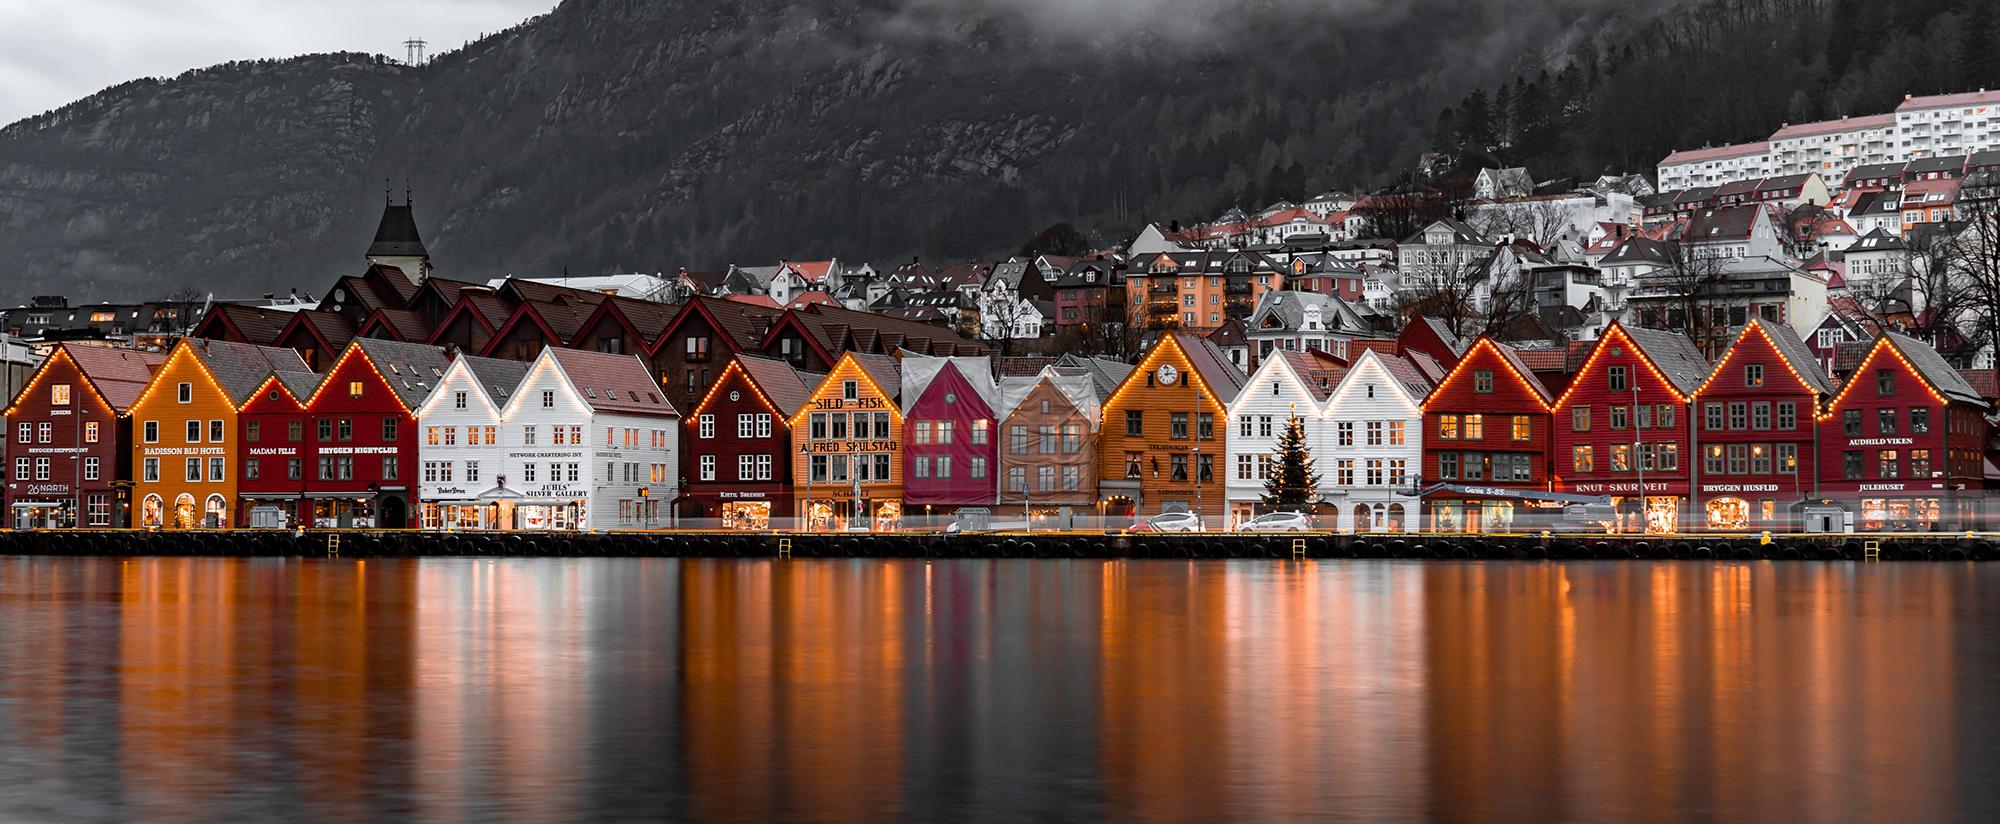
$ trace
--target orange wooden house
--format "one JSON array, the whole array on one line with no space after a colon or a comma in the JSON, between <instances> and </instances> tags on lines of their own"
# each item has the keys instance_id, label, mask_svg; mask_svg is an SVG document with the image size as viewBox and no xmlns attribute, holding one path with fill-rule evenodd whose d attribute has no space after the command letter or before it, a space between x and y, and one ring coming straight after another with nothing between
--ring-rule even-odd
<instances>
[{"instance_id":1,"label":"orange wooden house","mask_svg":"<svg viewBox=\"0 0 2000 824\"><path fill-rule=\"evenodd\" d=\"M1177 332L1163 335L1107 400L1103 408L1098 451L1099 493L1107 515L1147 516L1170 511L1195 511L1212 527L1223 525L1227 502L1223 479L1215 468L1225 460L1227 408L1247 379L1212 342L1195 334Z\"/></svg>"},{"instance_id":2,"label":"orange wooden house","mask_svg":"<svg viewBox=\"0 0 2000 824\"><path fill-rule=\"evenodd\" d=\"M801 457L793 462L795 496L809 529L868 528L893 531L901 521L903 504L902 441L903 418L898 401L900 393L900 364L891 356L848 352L842 356L804 405L789 419L792 453Z\"/></svg>"},{"instance_id":3,"label":"orange wooden house","mask_svg":"<svg viewBox=\"0 0 2000 824\"><path fill-rule=\"evenodd\" d=\"M240 464L237 412L273 372L310 372L296 350L205 339L185 339L176 344L129 412L133 428L133 528L227 528L233 523L238 491L236 469Z\"/></svg>"}]
</instances>

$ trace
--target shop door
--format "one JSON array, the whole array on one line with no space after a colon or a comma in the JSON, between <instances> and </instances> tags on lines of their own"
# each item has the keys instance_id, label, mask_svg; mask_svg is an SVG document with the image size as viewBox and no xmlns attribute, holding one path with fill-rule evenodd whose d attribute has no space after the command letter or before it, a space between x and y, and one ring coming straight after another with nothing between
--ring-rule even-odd
<instances>
[{"instance_id":1,"label":"shop door","mask_svg":"<svg viewBox=\"0 0 2000 824\"><path fill-rule=\"evenodd\" d=\"M378 526L385 529L404 529L408 527L408 508L406 503L400 496L387 496L380 501L378 509L379 515Z\"/></svg>"}]
</instances>

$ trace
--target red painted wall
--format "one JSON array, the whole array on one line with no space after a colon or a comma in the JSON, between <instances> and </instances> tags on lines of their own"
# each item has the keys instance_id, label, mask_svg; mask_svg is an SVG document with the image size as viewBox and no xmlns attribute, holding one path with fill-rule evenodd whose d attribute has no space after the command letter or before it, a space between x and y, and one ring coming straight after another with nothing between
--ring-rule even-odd
<instances>
[{"instance_id":1,"label":"red painted wall","mask_svg":"<svg viewBox=\"0 0 2000 824\"><path fill-rule=\"evenodd\" d=\"M997 497L998 433L993 411L976 392L954 364L946 364L924 390L923 394L911 407L903 425L903 464L906 507L993 506ZM933 466L930 478L920 478L913 470L919 456L929 458ZM938 444L938 422L949 421L953 432L951 444ZM951 478L937 478L935 464L939 457L950 457ZM986 443L974 444L975 421L983 421L987 428ZM930 423L930 443L921 443L916 435L920 423ZM972 458L983 458L985 468L984 477L972 477Z\"/></svg>"},{"instance_id":2,"label":"red painted wall","mask_svg":"<svg viewBox=\"0 0 2000 824\"><path fill-rule=\"evenodd\" d=\"M1549 480L1547 455L1551 437L1551 419L1538 394L1516 376L1502 356L1490 344L1476 344L1459 367L1432 394L1425 405L1423 480L1426 484L1438 482L1465 483L1462 470L1456 480L1440 476L1438 457L1442 452L1526 454L1531 458L1531 480L1524 482L1494 482L1490 477L1470 482L1478 485L1545 489ZM1440 420L1447 415L1460 415L1461 439L1455 440L1440 439ZM1483 415L1483 437L1477 440L1465 438L1463 416L1471 414ZM1530 429L1527 441L1512 440L1511 421L1516 415L1527 417ZM1493 373L1493 392L1476 392L1476 373L1488 370Z\"/></svg>"}]
</instances>

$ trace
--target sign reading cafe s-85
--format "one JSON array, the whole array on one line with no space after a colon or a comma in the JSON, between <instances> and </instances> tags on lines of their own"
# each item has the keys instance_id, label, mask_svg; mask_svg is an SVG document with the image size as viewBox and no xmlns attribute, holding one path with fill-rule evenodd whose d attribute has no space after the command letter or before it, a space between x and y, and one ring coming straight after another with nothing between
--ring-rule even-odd
<instances>
[{"instance_id":1,"label":"sign reading cafe s-85","mask_svg":"<svg viewBox=\"0 0 2000 824\"><path fill-rule=\"evenodd\" d=\"M891 440L867 440L865 441L811 441L806 444L808 453L821 454L875 453L900 451L899 441Z\"/></svg>"}]
</instances>

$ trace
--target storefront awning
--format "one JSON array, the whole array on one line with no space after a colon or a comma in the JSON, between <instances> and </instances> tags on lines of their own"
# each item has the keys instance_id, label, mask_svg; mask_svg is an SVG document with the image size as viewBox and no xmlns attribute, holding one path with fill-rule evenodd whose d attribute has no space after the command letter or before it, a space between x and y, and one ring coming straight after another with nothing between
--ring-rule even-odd
<instances>
[{"instance_id":1,"label":"storefront awning","mask_svg":"<svg viewBox=\"0 0 2000 824\"><path fill-rule=\"evenodd\" d=\"M1421 494L1426 497L1439 492L1444 492L1472 497L1491 498L1502 498L1574 505L1592 505L1609 506L1611 502L1609 496L1595 496L1547 492L1535 490L1521 490L1498 487L1457 485L1440 483L1424 489Z\"/></svg>"},{"instance_id":2,"label":"storefront awning","mask_svg":"<svg viewBox=\"0 0 2000 824\"><path fill-rule=\"evenodd\" d=\"M524 497L520 492L501 486L497 486L479 494L476 500L480 502L515 501L521 501Z\"/></svg>"}]
</instances>

